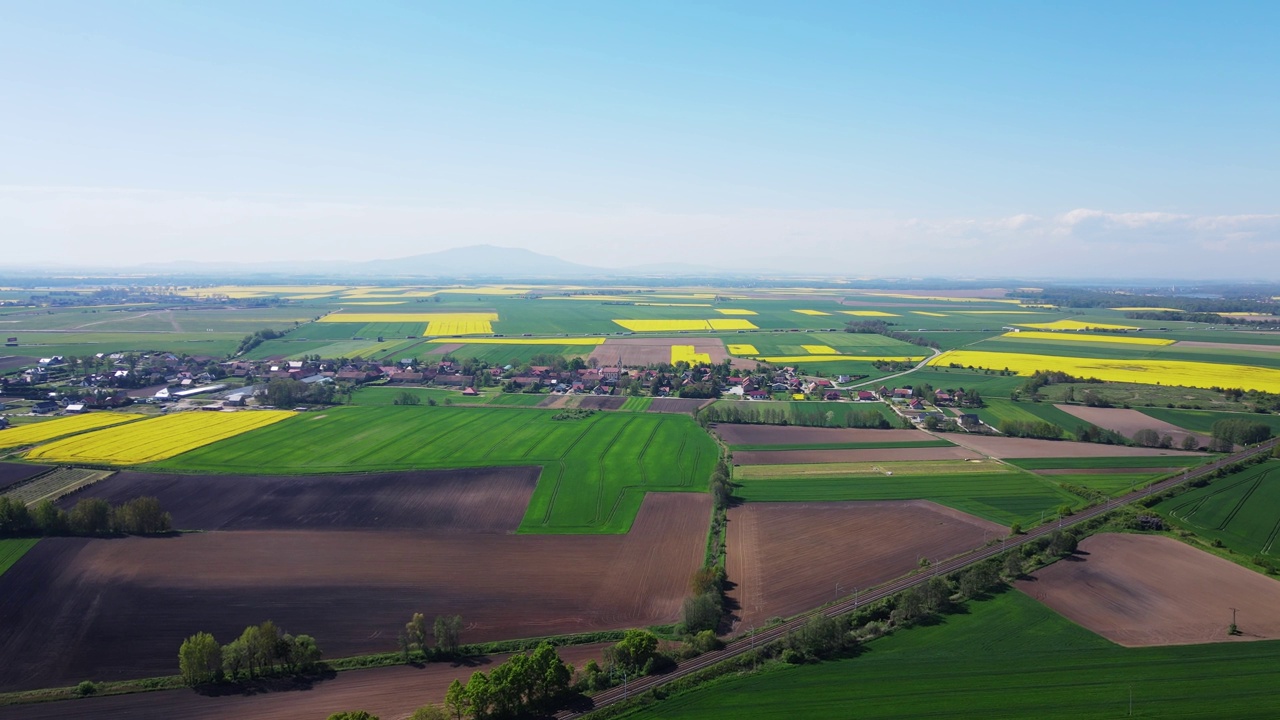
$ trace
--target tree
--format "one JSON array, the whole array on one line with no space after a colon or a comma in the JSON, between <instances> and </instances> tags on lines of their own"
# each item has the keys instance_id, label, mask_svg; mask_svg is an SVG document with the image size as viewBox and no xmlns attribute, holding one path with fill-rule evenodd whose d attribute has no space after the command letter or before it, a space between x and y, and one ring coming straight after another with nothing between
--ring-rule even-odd
<instances>
[{"instance_id":1,"label":"tree","mask_svg":"<svg viewBox=\"0 0 1280 720\"><path fill-rule=\"evenodd\" d=\"M405 636L410 649L415 648L425 650L427 646L427 627L424 614L419 613L414 613L410 622L405 625Z\"/></svg>"},{"instance_id":2,"label":"tree","mask_svg":"<svg viewBox=\"0 0 1280 720\"><path fill-rule=\"evenodd\" d=\"M1011 580L1019 579L1022 575L1024 569L1022 558L1015 552L1010 552L1005 556L1004 567L1004 574Z\"/></svg>"},{"instance_id":3,"label":"tree","mask_svg":"<svg viewBox=\"0 0 1280 720\"><path fill-rule=\"evenodd\" d=\"M65 535L69 527L67 513L56 507L51 500L45 499L39 503L31 514L31 520L38 531L45 536Z\"/></svg>"},{"instance_id":4,"label":"tree","mask_svg":"<svg viewBox=\"0 0 1280 720\"><path fill-rule=\"evenodd\" d=\"M25 504L20 501L6 497L0 497L0 536L11 536L27 534L33 530L33 524L31 516Z\"/></svg>"},{"instance_id":5,"label":"tree","mask_svg":"<svg viewBox=\"0 0 1280 720\"><path fill-rule=\"evenodd\" d=\"M434 705L426 705L416 709L408 720L447 720L448 714L441 707Z\"/></svg>"},{"instance_id":6,"label":"tree","mask_svg":"<svg viewBox=\"0 0 1280 720\"><path fill-rule=\"evenodd\" d=\"M1155 429L1142 429L1135 432L1132 437L1133 441L1139 445L1146 447L1155 447L1159 445L1160 441L1160 435Z\"/></svg>"},{"instance_id":7,"label":"tree","mask_svg":"<svg viewBox=\"0 0 1280 720\"><path fill-rule=\"evenodd\" d=\"M1185 435L1181 443L1181 449L1188 451L1193 451L1198 448L1199 444L1194 435Z\"/></svg>"},{"instance_id":8,"label":"tree","mask_svg":"<svg viewBox=\"0 0 1280 720\"><path fill-rule=\"evenodd\" d=\"M68 520L71 531L77 534L86 535L104 535L110 532L111 528L110 520L111 512L110 506L105 500L98 498L84 498L77 502L69 514Z\"/></svg>"},{"instance_id":9,"label":"tree","mask_svg":"<svg viewBox=\"0 0 1280 720\"><path fill-rule=\"evenodd\" d=\"M406 390L400 392L393 400L393 405L415 406L421 404L421 398L416 394L415 394Z\"/></svg>"},{"instance_id":10,"label":"tree","mask_svg":"<svg viewBox=\"0 0 1280 720\"><path fill-rule=\"evenodd\" d=\"M718 592L711 591L687 598L683 603L681 624L684 632L692 634L707 630L714 630L718 627L722 613L720 598Z\"/></svg>"},{"instance_id":11,"label":"tree","mask_svg":"<svg viewBox=\"0 0 1280 720\"><path fill-rule=\"evenodd\" d=\"M658 643L657 637L645 630L630 630L625 633L623 639L609 649L614 663L630 672L634 673L642 669L655 656Z\"/></svg>"},{"instance_id":12,"label":"tree","mask_svg":"<svg viewBox=\"0 0 1280 720\"><path fill-rule=\"evenodd\" d=\"M465 691L472 715L475 720L487 720L490 716L494 703L493 693L488 677L482 671L475 671L466 684Z\"/></svg>"},{"instance_id":13,"label":"tree","mask_svg":"<svg viewBox=\"0 0 1280 720\"><path fill-rule=\"evenodd\" d=\"M200 632L184 640L179 651L180 674L187 685L194 686L216 680L220 677L223 667L222 648L210 633Z\"/></svg>"},{"instance_id":14,"label":"tree","mask_svg":"<svg viewBox=\"0 0 1280 720\"><path fill-rule=\"evenodd\" d=\"M313 637L305 634L301 634L295 637L287 634L282 639L286 648L285 657L291 668L304 673L313 670L319 663L322 657L322 653Z\"/></svg>"},{"instance_id":15,"label":"tree","mask_svg":"<svg viewBox=\"0 0 1280 720\"><path fill-rule=\"evenodd\" d=\"M328 720L379 720L378 716L373 715L367 711L361 710L355 710L351 711L345 711L332 714L328 716Z\"/></svg>"},{"instance_id":16,"label":"tree","mask_svg":"<svg viewBox=\"0 0 1280 720\"><path fill-rule=\"evenodd\" d=\"M458 680L455 678L448 688L445 695L445 706L453 716L454 720L462 720L463 716L470 713L471 707L469 697L466 691L466 687Z\"/></svg>"},{"instance_id":17,"label":"tree","mask_svg":"<svg viewBox=\"0 0 1280 720\"><path fill-rule=\"evenodd\" d=\"M250 662L248 650L239 638L228 643L222 648L223 662L223 668L226 676L233 680L237 679L242 671L250 671Z\"/></svg>"},{"instance_id":18,"label":"tree","mask_svg":"<svg viewBox=\"0 0 1280 720\"><path fill-rule=\"evenodd\" d=\"M433 634L437 649L447 653L455 652L460 644L460 635L462 628L462 619L460 615L438 616L434 619Z\"/></svg>"}]
</instances>

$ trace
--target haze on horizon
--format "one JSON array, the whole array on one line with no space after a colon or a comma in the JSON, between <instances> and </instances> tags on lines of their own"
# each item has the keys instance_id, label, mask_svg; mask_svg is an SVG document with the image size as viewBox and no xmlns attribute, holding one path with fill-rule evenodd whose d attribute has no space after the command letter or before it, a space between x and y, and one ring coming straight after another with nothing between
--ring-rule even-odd
<instances>
[{"instance_id":1,"label":"haze on horizon","mask_svg":"<svg viewBox=\"0 0 1280 720\"><path fill-rule=\"evenodd\" d=\"M386 259L484 243L523 248L605 268L684 261L739 270L785 259L818 273L951 276L1280 278L1280 47L1272 37L1280 17L1276 3L766 3L413 3L345 4L216 2L10 3L0 26L0 235L0 266L120 266L146 262Z\"/></svg>"}]
</instances>

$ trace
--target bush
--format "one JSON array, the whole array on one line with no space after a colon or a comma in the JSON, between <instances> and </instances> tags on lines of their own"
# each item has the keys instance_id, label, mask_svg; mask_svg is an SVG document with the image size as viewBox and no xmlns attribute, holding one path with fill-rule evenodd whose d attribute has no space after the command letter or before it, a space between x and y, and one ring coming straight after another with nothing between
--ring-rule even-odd
<instances>
[{"instance_id":1,"label":"bush","mask_svg":"<svg viewBox=\"0 0 1280 720\"><path fill-rule=\"evenodd\" d=\"M95 694L98 692L99 688L97 684L91 681L82 681L74 689L74 694L79 697L87 697Z\"/></svg>"},{"instance_id":2,"label":"bush","mask_svg":"<svg viewBox=\"0 0 1280 720\"><path fill-rule=\"evenodd\" d=\"M803 663L805 659L803 654L793 649L787 648L781 654L780 659L784 662L790 664L799 664Z\"/></svg>"}]
</instances>

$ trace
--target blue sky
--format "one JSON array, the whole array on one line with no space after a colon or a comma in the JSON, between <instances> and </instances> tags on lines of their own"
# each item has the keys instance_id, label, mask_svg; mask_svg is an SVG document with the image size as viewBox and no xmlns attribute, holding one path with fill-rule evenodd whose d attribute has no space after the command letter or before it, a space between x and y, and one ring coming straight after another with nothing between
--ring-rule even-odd
<instances>
[{"instance_id":1,"label":"blue sky","mask_svg":"<svg viewBox=\"0 0 1280 720\"><path fill-rule=\"evenodd\" d=\"M287 3L13 2L4 7L0 31L0 225L10 263L48 261L53 246L69 261L174 260L234 256L249 260L293 258L301 245L315 258L389 257L478 243L518 246L603 265L664 261L727 262L723 257L794 258L826 271L853 274L1108 275L1101 258L1159 276L1192 277L1208 269L1185 266L1187 252L1229 253L1264 277L1280 258L1280 5L1273 3L595 3Z\"/></svg>"}]
</instances>

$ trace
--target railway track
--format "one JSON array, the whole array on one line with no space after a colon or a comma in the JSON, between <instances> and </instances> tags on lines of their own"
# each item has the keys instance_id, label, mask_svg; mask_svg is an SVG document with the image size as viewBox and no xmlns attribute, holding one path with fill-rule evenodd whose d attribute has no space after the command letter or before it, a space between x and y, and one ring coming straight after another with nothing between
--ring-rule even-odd
<instances>
[{"instance_id":1,"label":"railway track","mask_svg":"<svg viewBox=\"0 0 1280 720\"><path fill-rule=\"evenodd\" d=\"M1069 517L1060 518L1058 522L1043 524L1015 537L1005 538L998 544L987 545L936 563L926 570L900 577L830 605L812 610L783 623L756 632L751 635L740 635L730 640L723 649L706 653L682 663L674 670L666 674L636 678L622 687L609 688L592 696L592 708L584 710L567 710L554 715L559 720L577 718L661 686L702 671L716 664L752 651L756 648L781 639L790 632L800 628L812 618L819 615L831 617L851 612L861 606L925 583L935 576L948 574L1034 541L1057 530L1070 528L1169 488L1207 476L1224 467L1273 450L1280 438L1274 438L1261 444L1219 459L1207 465L1188 470L1173 477L1081 511Z\"/></svg>"}]
</instances>

